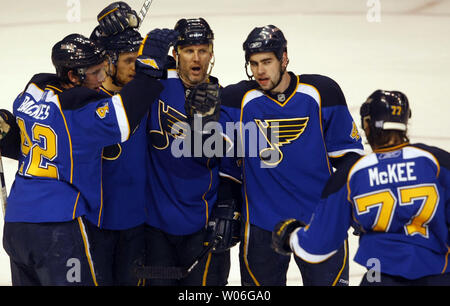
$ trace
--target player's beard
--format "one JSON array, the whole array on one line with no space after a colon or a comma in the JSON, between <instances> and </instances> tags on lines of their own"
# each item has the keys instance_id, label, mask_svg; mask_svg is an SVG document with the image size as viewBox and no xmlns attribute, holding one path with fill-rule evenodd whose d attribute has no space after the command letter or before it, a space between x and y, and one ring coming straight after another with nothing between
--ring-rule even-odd
<instances>
[{"instance_id":1,"label":"player's beard","mask_svg":"<svg viewBox=\"0 0 450 306\"><path fill-rule=\"evenodd\" d=\"M177 71L179 76L182 81L187 87L191 87L195 86L204 82L208 79L209 75L207 72L209 65L209 64L205 67L200 67L200 71L198 75L193 75L191 76L190 70L189 68L185 69L180 65L178 66Z\"/></svg>"},{"instance_id":2,"label":"player's beard","mask_svg":"<svg viewBox=\"0 0 450 306\"><path fill-rule=\"evenodd\" d=\"M283 69L281 62L278 76L275 80L273 80L269 78L269 85L271 86L264 86L264 87L259 83L260 88L264 91L267 92L272 92L281 82L285 69ZM264 88L265 87L267 88Z\"/></svg>"}]
</instances>

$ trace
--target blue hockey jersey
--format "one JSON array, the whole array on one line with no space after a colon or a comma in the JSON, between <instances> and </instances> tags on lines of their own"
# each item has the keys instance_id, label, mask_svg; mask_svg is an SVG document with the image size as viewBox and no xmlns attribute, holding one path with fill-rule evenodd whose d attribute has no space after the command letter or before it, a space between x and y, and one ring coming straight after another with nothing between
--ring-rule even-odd
<instances>
[{"instance_id":1,"label":"blue hockey jersey","mask_svg":"<svg viewBox=\"0 0 450 306\"><path fill-rule=\"evenodd\" d=\"M147 110L150 103L141 103L140 95L157 97L163 86L155 80L144 75L137 75L133 81L126 85L119 95L108 97L85 87L75 87L63 90L57 77L52 74L40 74L33 77L24 90L14 101L13 110L20 131L21 149L18 158L19 168L9 196L5 219L8 222L64 222L86 214L97 226L101 226L103 205L102 172L102 151L105 146L126 141Z\"/></svg>"},{"instance_id":2,"label":"blue hockey jersey","mask_svg":"<svg viewBox=\"0 0 450 306\"><path fill-rule=\"evenodd\" d=\"M149 159L146 130L147 120L147 116L145 116L140 123L138 127L126 142L120 143L104 149L103 154L102 174L103 188L103 217L102 228L113 230L120 230L132 228L144 223L147 216L146 207L146 203L149 199L149 185L148 178L150 174L148 169ZM112 93L103 88L102 89L106 97L113 97Z\"/></svg>"},{"instance_id":3,"label":"blue hockey jersey","mask_svg":"<svg viewBox=\"0 0 450 306\"><path fill-rule=\"evenodd\" d=\"M424 276L450 272L448 263L449 249L450 199L450 156L446 151L420 144L414 145L405 145L392 148L367 155L339 170L330 178L324 190L321 201L308 225L291 235L290 244L295 253L306 261L317 262L325 260L336 252L346 238L350 225L356 226L361 233L358 249L354 261L368 268L372 267L372 259L377 259L382 273L399 276L409 279L416 279Z\"/></svg>"},{"instance_id":4,"label":"blue hockey jersey","mask_svg":"<svg viewBox=\"0 0 450 306\"><path fill-rule=\"evenodd\" d=\"M152 106L148 122L148 129L150 160L150 199L147 205L149 214L147 223L170 234L179 235L187 235L198 231L206 225L213 206L217 198L217 190L219 182L219 161L214 158L195 158L188 154L182 154L184 142L187 136L183 132L187 127L185 108L185 89L175 69L169 69L167 80L161 80L165 88L159 98ZM190 148L183 152L191 152Z\"/></svg>"},{"instance_id":5,"label":"blue hockey jersey","mask_svg":"<svg viewBox=\"0 0 450 306\"><path fill-rule=\"evenodd\" d=\"M78 87L63 91L50 81L55 78L50 75L37 75L30 82L24 92L18 96L13 105L13 110L21 135L21 155L19 159L19 169L9 195L5 220L9 222L57 222L71 220L81 215L92 214L99 223L102 207L101 166L102 147L128 139L130 133L126 114L119 97L104 98L96 92L82 87ZM77 103L78 99L92 102L76 108L68 109L61 106L69 100L73 103Z\"/></svg>"},{"instance_id":6,"label":"blue hockey jersey","mask_svg":"<svg viewBox=\"0 0 450 306\"><path fill-rule=\"evenodd\" d=\"M319 200L322 189L333 170L330 160L340 157L349 152L363 153L361 140L346 104L344 96L338 85L332 79L318 75L295 75L290 72L291 82L286 92L276 97L272 97L259 90L256 81L245 81L225 87L222 93L222 105L221 122L230 138L234 138L227 127L228 122L239 122L236 145L241 147L236 154L242 157L244 214L248 223L271 231L280 220L291 218L308 221Z\"/></svg>"}]
</instances>

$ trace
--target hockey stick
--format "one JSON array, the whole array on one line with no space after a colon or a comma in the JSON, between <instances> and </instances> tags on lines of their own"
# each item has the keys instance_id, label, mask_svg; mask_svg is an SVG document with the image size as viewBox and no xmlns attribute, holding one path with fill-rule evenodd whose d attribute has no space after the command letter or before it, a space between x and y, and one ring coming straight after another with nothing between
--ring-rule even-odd
<instances>
[{"instance_id":1,"label":"hockey stick","mask_svg":"<svg viewBox=\"0 0 450 306\"><path fill-rule=\"evenodd\" d=\"M138 14L140 21L139 28L142 24L144 19L148 12L149 8L153 1L154 0L146 0L140 10Z\"/></svg>"},{"instance_id":2,"label":"hockey stick","mask_svg":"<svg viewBox=\"0 0 450 306\"><path fill-rule=\"evenodd\" d=\"M3 216L5 216L7 204L7 192L4 174L4 172L2 160L1 151L0 152L0 183L2 208L3 212Z\"/></svg>"},{"instance_id":3,"label":"hockey stick","mask_svg":"<svg viewBox=\"0 0 450 306\"><path fill-rule=\"evenodd\" d=\"M179 280L188 276L191 271L196 267L199 262L215 248L222 239L223 238L219 236L210 243L202 251L194 260L188 267L166 266L145 266L137 267L135 271L137 278L156 279L175 279Z\"/></svg>"}]
</instances>

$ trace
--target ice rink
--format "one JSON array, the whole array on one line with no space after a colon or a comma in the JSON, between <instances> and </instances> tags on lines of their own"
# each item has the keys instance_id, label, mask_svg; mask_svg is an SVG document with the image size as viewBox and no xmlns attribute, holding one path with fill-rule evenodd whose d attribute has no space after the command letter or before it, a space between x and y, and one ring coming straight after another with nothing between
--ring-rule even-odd
<instances>
[{"instance_id":1,"label":"ice rink","mask_svg":"<svg viewBox=\"0 0 450 306\"><path fill-rule=\"evenodd\" d=\"M178 19L184 17L205 17L215 33L215 53L216 63L212 74L220 78L221 85L227 85L245 78L242 44L248 34L254 27L269 24L277 25L284 33L288 41L289 70L298 74L311 73L327 75L339 83L344 93L355 121L359 124L359 105L376 89L401 90L408 96L412 110L409 131L411 142L423 142L450 150L450 67L450 0L308 0L225 0L154 0L149 13L140 30L143 35L155 27L173 27ZM64 0L43 0L37 1L23 0L9 1L3 0L0 12L0 70L1 108L11 109L13 101L34 73L54 71L50 57L51 47L66 35L75 32L89 36L96 23L95 17L99 11L112 1ZM357 243L356 238L350 237L350 285L357 285L363 272L363 268L352 261ZM0 285L10 285L9 258L0 247ZM3 159L8 190L12 184L17 166L15 161ZM229 281L230 285L240 285L236 247L232 254L232 268ZM288 275L288 285L301 285L301 279L296 266L291 265ZM144 1L140 0L127 0L132 7L138 11Z\"/></svg>"}]
</instances>

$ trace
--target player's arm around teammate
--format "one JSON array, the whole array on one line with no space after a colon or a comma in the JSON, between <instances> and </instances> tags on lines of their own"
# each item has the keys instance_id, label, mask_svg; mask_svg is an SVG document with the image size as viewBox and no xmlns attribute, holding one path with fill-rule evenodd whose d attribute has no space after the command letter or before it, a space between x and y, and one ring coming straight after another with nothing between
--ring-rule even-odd
<instances>
[{"instance_id":1,"label":"player's arm around teammate","mask_svg":"<svg viewBox=\"0 0 450 306\"><path fill-rule=\"evenodd\" d=\"M142 45L141 58L144 62L134 80L125 86L120 94L106 98L98 92L105 77L104 68L104 52L85 36L71 33L52 48L52 60L56 69L56 74L39 74L33 77L24 90L14 102L13 109L20 132L19 168L9 196L5 219L4 236L4 247L10 257L13 285L97 285L95 266L90 251L89 238L85 226L85 214L97 211L99 221L102 213L101 182L101 154L103 146L127 140L146 112L152 101L143 104L137 92L156 98L163 86L155 79L160 73L153 67L149 67L146 63L149 58L158 57L157 49ZM173 36L173 32L158 30L160 47L166 52ZM162 46L163 39L167 47Z\"/></svg>"}]
</instances>

